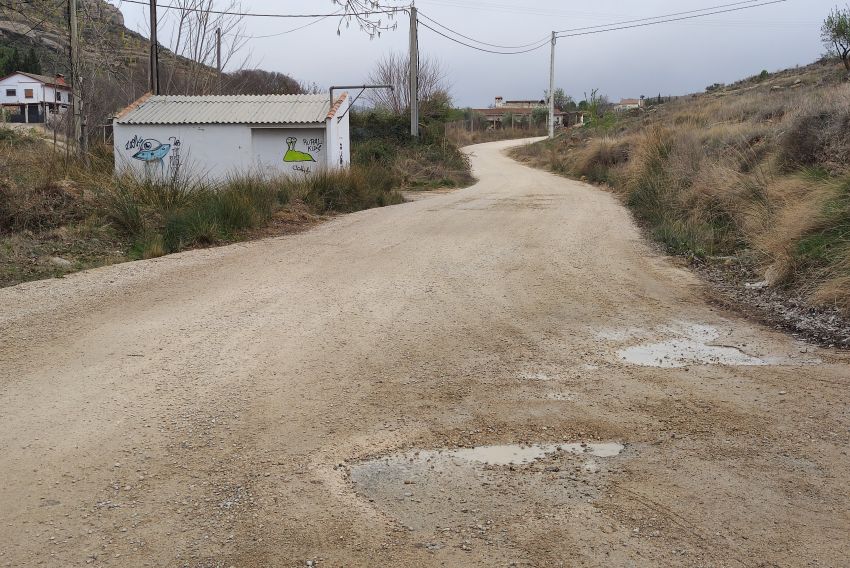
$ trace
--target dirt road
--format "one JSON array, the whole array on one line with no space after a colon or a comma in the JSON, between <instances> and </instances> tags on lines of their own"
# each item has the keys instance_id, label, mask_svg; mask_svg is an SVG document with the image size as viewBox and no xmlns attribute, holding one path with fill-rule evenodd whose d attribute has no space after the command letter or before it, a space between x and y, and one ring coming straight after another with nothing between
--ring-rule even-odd
<instances>
[{"instance_id":1,"label":"dirt road","mask_svg":"<svg viewBox=\"0 0 850 568\"><path fill-rule=\"evenodd\" d=\"M196 567L379 566L850 566L850 356L816 349L709 306L698 280L646 246L623 207L603 191L518 165L501 153L511 142L471 147L478 186L338 218L302 234L120 265L0 290L0 564L7 566L189 566Z\"/></svg>"}]
</instances>

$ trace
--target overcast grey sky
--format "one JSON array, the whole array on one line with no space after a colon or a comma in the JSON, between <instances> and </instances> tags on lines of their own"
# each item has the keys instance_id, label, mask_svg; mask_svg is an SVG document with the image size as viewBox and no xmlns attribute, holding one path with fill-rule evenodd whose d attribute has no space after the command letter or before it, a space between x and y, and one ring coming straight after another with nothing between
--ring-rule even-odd
<instances>
[{"instance_id":1,"label":"overcast grey sky","mask_svg":"<svg viewBox=\"0 0 850 568\"><path fill-rule=\"evenodd\" d=\"M783 3L689 21L558 40L555 82L578 100L594 87L611 98L683 94L702 90L714 82L728 82L759 73L762 69L777 70L814 61L825 51L819 39L820 22L837 3L843 6L847 0L789 0ZM735 0L595 0L591 2L556 0L416 0L416 6L426 15L464 34L492 44L521 45L544 37L552 31L604 24L731 3ZM301 81L315 82L324 87L334 84L361 84L375 61L385 52L407 50L408 16L400 13L398 30L373 40L353 28L336 36L337 19L331 18L290 34L248 41L252 66L287 73ZM487 107L496 95L512 98L541 98L548 87L549 48L522 55L495 55L474 51L420 28L420 49L424 55L440 59L448 71L455 103L460 106ZM302 13L333 12L336 8L330 0L241 0L245 12ZM245 19L246 35L267 35L294 28L311 20ZM128 26L146 34L147 9L142 6L109 0L122 8Z\"/></svg>"}]
</instances>

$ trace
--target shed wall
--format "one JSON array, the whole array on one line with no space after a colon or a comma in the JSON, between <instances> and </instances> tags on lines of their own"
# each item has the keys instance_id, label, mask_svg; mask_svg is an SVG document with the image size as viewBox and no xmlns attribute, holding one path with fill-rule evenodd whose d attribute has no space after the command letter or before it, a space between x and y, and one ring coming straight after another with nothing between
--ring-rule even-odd
<instances>
[{"instance_id":1,"label":"shed wall","mask_svg":"<svg viewBox=\"0 0 850 568\"><path fill-rule=\"evenodd\" d=\"M128 125L115 122L114 127L114 144L117 171L132 169L141 175L169 175L179 168L183 174L194 177L205 177L212 181L223 181L230 176L262 172L273 175L311 172L328 164L324 126L312 128L253 128L249 125Z\"/></svg>"},{"instance_id":2,"label":"shed wall","mask_svg":"<svg viewBox=\"0 0 850 568\"><path fill-rule=\"evenodd\" d=\"M347 96L333 118L328 119L328 163L331 168L346 168L350 166L350 129L349 116L350 98Z\"/></svg>"}]
</instances>

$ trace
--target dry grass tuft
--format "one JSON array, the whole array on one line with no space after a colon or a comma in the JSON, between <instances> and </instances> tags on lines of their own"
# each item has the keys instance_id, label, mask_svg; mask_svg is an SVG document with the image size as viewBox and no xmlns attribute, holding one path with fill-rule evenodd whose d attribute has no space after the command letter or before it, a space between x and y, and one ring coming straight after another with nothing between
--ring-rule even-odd
<instances>
[{"instance_id":1,"label":"dry grass tuft","mask_svg":"<svg viewBox=\"0 0 850 568\"><path fill-rule=\"evenodd\" d=\"M678 99L644 115L622 119L614 128L573 130L552 141L516 150L516 156L559 173L607 184L620 195L650 232L673 252L698 257L741 254L742 258L757 259L776 285L794 286L807 292L813 302L839 306L850 313L850 89L835 63L818 63L807 69L778 73L766 79L755 78L711 94Z\"/></svg>"}]
</instances>

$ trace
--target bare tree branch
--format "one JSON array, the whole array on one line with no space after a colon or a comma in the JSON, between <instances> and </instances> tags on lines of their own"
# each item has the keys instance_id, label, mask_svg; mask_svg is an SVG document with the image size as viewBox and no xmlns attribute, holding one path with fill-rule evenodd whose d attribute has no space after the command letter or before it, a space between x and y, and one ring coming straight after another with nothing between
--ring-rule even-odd
<instances>
[{"instance_id":1,"label":"bare tree branch","mask_svg":"<svg viewBox=\"0 0 850 568\"><path fill-rule=\"evenodd\" d=\"M379 38L382 32L397 29L398 22L396 20L398 13L404 11L404 7L395 5L387 5L371 0L332 0L333 4L340 6L341 15L337 29L337 35L341 35L343 27L348 30L352 24L358 25L359 30L369 35L370 39Z\"/></svg>"}]
</instances>

